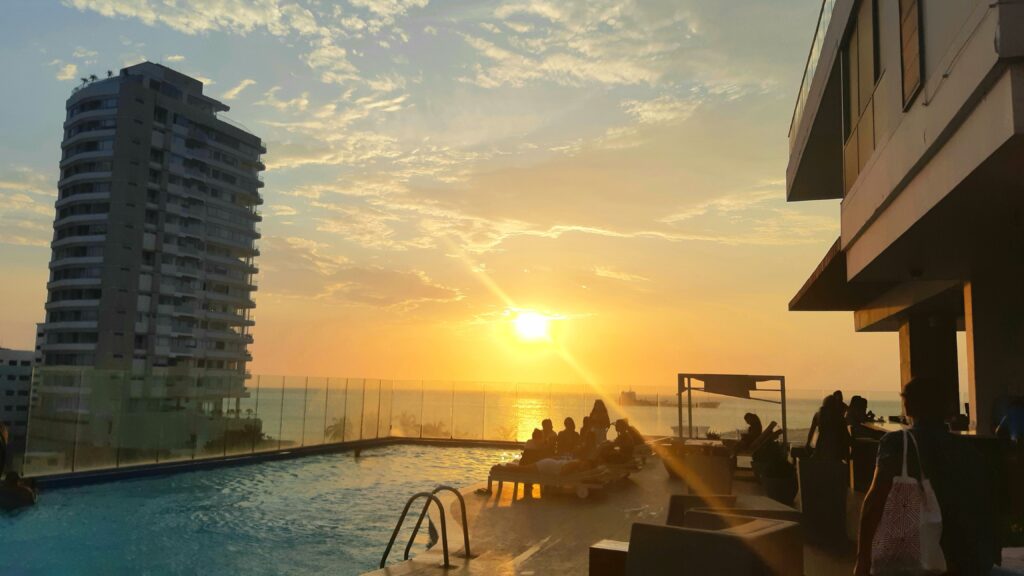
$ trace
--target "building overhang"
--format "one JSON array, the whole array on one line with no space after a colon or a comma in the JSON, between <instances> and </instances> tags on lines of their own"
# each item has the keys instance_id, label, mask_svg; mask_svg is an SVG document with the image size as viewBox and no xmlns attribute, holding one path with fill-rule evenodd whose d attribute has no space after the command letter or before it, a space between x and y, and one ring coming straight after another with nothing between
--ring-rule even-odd
<instances>
[{"instance_id":1,"label":"building overhang","mask_svg":"<svg viewBox=\"0 0 1024 576\"><path fill-rule=\"evenodd\" d=\"M891 286L887 283L850 282L847 278L846 257L838 238L808 279L789 303L789 311L854 311L883 293Z\"/></svg>"},{"instance_id":2,"label":"building overhang","mask_svg":"<svg viewBox=\"0 0 1024 576\"><path fill-rule=\"evenodd\" d=\"M797 201L841 199L843 195L843 125L841 67L838 60L829 69L818 72L829 72L827 80L814 108L805 111L802 121L807 124L797 142L793 144L787 168L787 201Z\"/></svg>"}]
</instances>

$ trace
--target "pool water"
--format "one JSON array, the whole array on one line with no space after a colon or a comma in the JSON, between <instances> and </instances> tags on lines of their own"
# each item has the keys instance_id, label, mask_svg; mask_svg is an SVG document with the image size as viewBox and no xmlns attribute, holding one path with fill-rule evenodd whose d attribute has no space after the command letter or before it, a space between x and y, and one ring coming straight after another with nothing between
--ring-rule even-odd
<instances>
[{"instance_id":1,"label":"pool water","mask_svg":"<svg viewBox=\"0 0 1024 576\"><path fill-rule=\"evenodd\" d=\"M403 505L411 494L443 484L459 487L485 480L490 465L517 457L512 451L482 448L443 448L405 445L364 450L358 459L349 453L316 456L49 491L41 495L39 505L16 513L0 514L0 575L152 574L351 575L375 569ZM391 558L398 559L406 541L400 539Z\"/></svg>"}]
</instances>

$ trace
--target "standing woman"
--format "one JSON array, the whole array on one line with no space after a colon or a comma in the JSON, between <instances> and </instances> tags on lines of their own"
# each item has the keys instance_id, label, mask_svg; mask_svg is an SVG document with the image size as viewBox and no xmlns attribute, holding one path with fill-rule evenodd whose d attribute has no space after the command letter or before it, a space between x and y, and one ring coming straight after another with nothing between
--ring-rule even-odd
<instances>
[{"instance_id":1,"label":"standing woman","mask_svg":"<svg viewBox=\"0 0 1024 576\"><path fill-rule=\"evenodd\" d=\"M595 401L589 417L589 425L595 437L595 442L598 444L607 440L607 432L611 423L608 411L602 399L599 399Z\"/></svg>"},{"instance_id":2,"label":"standing woman","mask_svg":"<svg viewBox=\"0 0 1024 576\"><path fill-rule=\"evenodd\" d=\"M813 459L824 459L845 461L849 459L851 440L844 416L843 404L834 394L824 398L822 405L812 424L812 430L808 438L809 442L815 428L817 429L817 439L812 454Z\"/></svg>"}]
</instances>

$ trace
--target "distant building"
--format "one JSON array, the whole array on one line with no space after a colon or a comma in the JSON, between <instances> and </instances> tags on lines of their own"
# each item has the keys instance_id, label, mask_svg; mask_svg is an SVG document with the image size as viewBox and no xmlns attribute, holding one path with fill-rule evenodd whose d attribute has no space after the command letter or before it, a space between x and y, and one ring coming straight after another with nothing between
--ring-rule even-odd
<instances>
[{"instance_id":1,"label":"distant building","mask_svg":"<svg viewBox=\"0 0 1024 576\"><path fill-rule=\"evenodd\" d=\"M24 446L30 401L34 354L33 351L23 351L0 348L0 421L8 427L10 445L14 452L20 452Z\"/></svg>"},{"instance_id":2,"label":"distant building","mask_svg":"<svg viewBox=\"0 0 1024 576\"><path fill-rule=\"evenodd\" d=\"M217 115L229 107L203 94L203 83L158 64L147 62L122 69L118 75L84 84L67 99L45 321L38 330L42 374L49 374L38 403L38 415L61 421L60 410L91 413L87 423L95 429L92 438L117 433L120 445L146 433L139 427L155 413L172 413L184 423L192 413L218 415L237 410L239 398L247 396L244 385L252 335L258 230L263 146L261 139ZM60 397L76 383L87 388L89 398ZM201 428L189 430L187 443L202 444L208 435ZM46 433L65 439L70 432L50 430ZM111 423L116 417L124 429L116 431Z\"/></svg>"},{"instance_id":3,"label":"distant building","mask_svg":"<svg viewBox=\"0 0 1024 576\"><path fill-rule=\"evenodd\" d=\"M900 373L903 383L920 374L936 377L952 390L958 388L957 330L966 330L971 422L982 432L991 432L1006 396L1024 394L1024 62L1024 13L1019 4L974 0L955 2L825 0L792 121L786 195L789 201L841 200L841 235L790 303L790 310L853 311L856 330L899 333Z\"/></svg>"}]
</instances>

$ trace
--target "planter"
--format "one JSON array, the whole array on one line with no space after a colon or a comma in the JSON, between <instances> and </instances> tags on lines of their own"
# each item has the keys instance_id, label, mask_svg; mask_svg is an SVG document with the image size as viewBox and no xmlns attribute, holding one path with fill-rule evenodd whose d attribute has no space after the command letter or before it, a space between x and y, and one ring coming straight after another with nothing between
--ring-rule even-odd
<instances>
[{"instance_id":1,"label":"planter","mask_svg":"<svg viewBox=\"0 0 1024 576\"><path fill-rule=\"evenodd\" d=\"M789 506L793 505L798 489L798 484L795 476L790 476L786 477L761 477L760 482L766 496L776 501Z\"/></svg>"}]
</instances>

